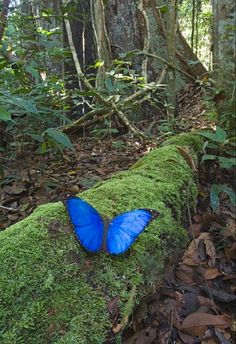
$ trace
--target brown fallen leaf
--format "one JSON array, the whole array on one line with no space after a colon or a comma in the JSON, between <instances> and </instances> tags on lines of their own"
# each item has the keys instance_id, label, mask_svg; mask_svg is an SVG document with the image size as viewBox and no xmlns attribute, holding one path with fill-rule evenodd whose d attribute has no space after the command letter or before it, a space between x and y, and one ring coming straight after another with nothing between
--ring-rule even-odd
<instances>
[{"instance_id":1,"label":"brown fallen leaf","mask_svg":"<svg viewBox=\"0 0 236 344\"><path fill-rule=\"evenodd\" d=\"M183 282L187 284L193 285L197 283L194 282L193 275L195 274L195 270L190 266L183 264L179 264L179 265L176 269L176 277Z\"/></svg>"},{"instance_id":2,"label":"brown fallen leaf","mask_svg":"<svg viewBox=\"0 0 236 344\"><path fill-rule=\"evenodd\" d=\"M203 306L207 306L214 310L218 309L217 305L215 305L214 301L213 301L209 298L199 295L197 297L200 305Z\"/></svg>"},{"instance_id":3,"label":"brown fallen leaf","mask_svg":"<svg viewBox=\"0 0 236 344\"><path fill-rule=\"evenodd\" d=\"M181 331L178 331L178 334L180 338L184 344L196 344L199 340L198 338L187 334Z\"/></svg>"},{"instance_id":4,"label":"brown fallen leaf","mask_svg":"<svg viewBox=\"0 0 236 344\"><path fill-rule=\"evenodd\" d=\"M202 264L202 259L207 258L209 258L207 262L210 267L211 265L211 267L215 265L216 254L216 250L214 245L211 239L211 237L210 233L205 233L205 232L200 234L200 236L196 239L192 240L189 245L183 256L183 263L187 265L194 266L196 266Z\"/></svg>"},{"instance_id":5,"label":"brown fallen leaf","mask_svg":"<svg viewBox=\"0 0 236 344\"><path fill-rule=\"evenodd\" d=\"M210 325L228 325L228 323L220 317L221 316L205 313L196 312L191 314L185 318L182 324L182 330L188 330L187 334L192 334L193 333L195 328L204 327L200 330L199 328L199 332L203 333L206 331L203 329Z\"/></svg>"},{"instance_id":6,"label":"brown fallen leaf","mask_svg":"<svg viewBox=\"0 0 236 344\"><path fill-rule=\"evenodd\" d=\"M203 276L207 279L205 280L211 280L216 278L217 277L222 275L220 271L216 268L207 268L208 269L205 269L203 274L205 275Z\"/></svg>"},{"instance_id":7,"label":"brown fallen leaf","mask_svg":"<svg viewBox=\"0 0 236 344\"><path fill-rule=\"evenodd\" d=\"M195 162L188 147L184 146L176 146L179 152L185 160L190 167L194 172L197 172L197 167Z\"/></svg>"},{"instance_id":8,"label":"brown fallen leaf","mask_svg":"<svg viewBox=\"0 0 236 344\"><path fill-rule=\"evenodd\" d=\"M233 259L231 260L236 260L236 242L233 242L231 246L227 247L225 247L224 251L227 259L229 260Z\"/></svg>"},{"instance_id":9,"label":"brown fallen leaf","mask_svg":"<svg viewBox=\"0 0 236 344\"><path fill-rule=\"evenodd\" d=\"M191 241L188 247L183 256L182 263L186 265L193 266L198 266L199 264L199 259L197 250L198 240L199 239L195 239Z\"/></svg>"},{"instance_id":10,"label":"brown fallen leaf","mask_svg":"<svg viewBox=\"0 0 236 344\"><path fill-rule=\"evenodd\" d=\"M236 240L236 222L234 220L230 219L229 219L226 224L226 227L224 231L223 232L223 236L226 238L231 238L235 240Z\"/></svg>"},{"instance_id":11,"label":"brown fallen leaf","mask_svg":"<svg viewBox=\"0 0 236 344\"><path fill-rule=\"evenodd\" d=\"M209 255L208 264L211 268L212 267L215 265L216 257L216 250L214 244L211 240L207 238L207 239L204 240L204 241L206 248L206 253L208 257Z\"/></svg>"}]
</instances>

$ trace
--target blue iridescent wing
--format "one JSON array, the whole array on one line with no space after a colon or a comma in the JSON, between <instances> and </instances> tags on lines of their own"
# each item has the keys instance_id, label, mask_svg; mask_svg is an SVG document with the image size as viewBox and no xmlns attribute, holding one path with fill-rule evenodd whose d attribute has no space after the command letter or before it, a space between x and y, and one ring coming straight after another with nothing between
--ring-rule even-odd
<instances>
[{"instance_id":1,"label":"blue iridescent wing","mask_svg":"<svg viewBox=\"0 0 236 344\"><path fill-rule=\"evenodd\" d=\"M81 244L85 249L91 252L97 252L101 250L102 246L104 230L104 226L102 218L95 208L94 208L89 204L83 200L77 197L71 197L66 200L66 207L71 221L74 226L75 233Z\"/></svg>"},{"instance_id":2,"label":"blue iridescent wing","mask_svg":"<svg viewBox=\"0 0 236 344\"><path fill-rule=\"evenodd\" d=\"M107 251L111 254L120 254L125 252L129 248L139 235L143 231L147 225L159 215L156 211L147 209L139 209L130 211L117 216L111 222L108 228L106 242L106 247Z\"/></svg>"}]
</instances>

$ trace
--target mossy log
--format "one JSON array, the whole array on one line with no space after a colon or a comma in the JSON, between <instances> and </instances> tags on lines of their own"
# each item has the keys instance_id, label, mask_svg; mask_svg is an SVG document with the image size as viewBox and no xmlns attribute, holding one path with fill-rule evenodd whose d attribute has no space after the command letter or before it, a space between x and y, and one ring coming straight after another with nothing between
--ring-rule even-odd
<instances>
[{"instance_id":1,"label":"mossy log","mask_svg":"<svg viewBox=\"0 0 236 344\"><path fill-rule=\"evenodd\" d=\"M180 250L186 242L187 235L181 224L189 202L190 207L196 201L197 189L193 170L176 145L189 147L193 158L201 148L201 139L193 134L183 134L169 140L163 146L152 151L141 159L127 171L119 173L79 195L90 203L101 213L112 217L122 212L136 208L150 208L158 210L160 217L149 225L142 233L127 253L119 256L110 256L106 253L90 254L84 251L75 237L62 202L42 205L28 217L0 233L0 344L46 343L69 344L102 344L113 326L109 312L112 302L116 298L119 304L119 322L128 317L157 275L158 271L164 260L176 250Z\"/></svg>"}]
</instances>

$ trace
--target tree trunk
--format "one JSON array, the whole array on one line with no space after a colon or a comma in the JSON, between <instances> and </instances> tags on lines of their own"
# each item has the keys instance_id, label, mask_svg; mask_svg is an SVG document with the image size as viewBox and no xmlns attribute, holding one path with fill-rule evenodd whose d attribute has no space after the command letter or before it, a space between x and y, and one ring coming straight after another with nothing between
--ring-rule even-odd
<instances>
[{"instance_id":1,"label":"tree trunk","mask_svg":"<svg viewBox=\"0 0 236 344\"><path fill-rule=\"evenodd\" d=\"M2 39L2 38L4 34L5 29L7 21L7 17L9 8L10 0L3 0L2 7L0 14L0 44Z\"/></svg>"},{"instance_id":2,"label":"tree trunk","mask_svg":"<svg viewBox=\"0 0 236 344\"><path fill-rule=\"evenodd\" d=\"M221 121L225 122L224 114L228 114L226 119L230 123L224 123L227 127L235 128L235 108L232 100L235 99L235 84L234 86L236 57L235 50L236 43L235 22L235 2L232 0L213 0L213 68L215 72L215 77L217 81L217 87L221 90L221 94L216 99L217 106Z\"/></svg>"},{"instance_id":3,"label":"tree trunk","mask_svg":"<svg viewBox=\"0 0 236 344\"><path fill-rule=\"evenodd\" d=\"M176 68L175 70L176 62L176 44L175 46L176 38L176 0L170 0L168 4L168 15L169 13L168 19L167 42L168 59L169 63L175 68L168 66L167 72L168 78L168 95L169 93L168 102L168 109L169 107L168 114L172 117L174 117L176 110Z\"/></svg>"},{"instance_id":4,"label":"tree trunk","mask_svg":"<svg viewBox=\"0 0 236 344\"><path fill-rule=\"evenodd\" d=\"M188 146L194 155L201 150L202 140L196 135L184 134L172 138L161 148L154 150L136 163L130 170L115 175L110 179L79 195L92 204L102 214L112 217L127 210L141 208L151 208L159 211L160 217L148 226L126 254L118 256L112 256L104 253L92 254L84 251L75 237L69 223L65 208L61 202L42 206L26 219L0 232L0 261L5 263L0 265L0 302L1 306L0 319L0 344L16 343L20 342L33 344L44 343L81 343L99 344L103 343L111 331L114 318L116 323L113 327L114 333L124 328L131 313L143 294L148 291L148 286L155 281L153 276L157 276L166 258L171 256L174 251L179 251L187 241L187 233L182 227L181 223L187 209L196 202L197 192L193 170L175 145ZM150 264L153 260L157 262L157 269L150 272Z\"/></svg>"}]
</instances>

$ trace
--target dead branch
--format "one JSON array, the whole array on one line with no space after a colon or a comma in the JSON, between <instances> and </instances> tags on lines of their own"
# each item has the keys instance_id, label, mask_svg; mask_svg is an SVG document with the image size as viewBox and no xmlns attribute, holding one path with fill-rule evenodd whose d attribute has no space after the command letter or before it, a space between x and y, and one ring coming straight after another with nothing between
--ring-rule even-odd
<instances>
[{"instance_id":1,"label":"dead branch","mask_svg":"<svg viewBox=\"0 0 236 344\"><path fill-rule=\"evenodd\" d=\"M163 58L155 54L149 53L145 53L147 56L156 58L160 60L161 62L170 67L174 69L188 77L195 81L197 79L195 78L191 75L186 72L178 67L168 62ZM144 53L142 52L140 51L140 53Z\"/></svg>"},{"instance_id":2,"label":"dead branch","mask_svg":"<svg viewBox=\"0 0 236 344\"><path fill-rule=\"evenodd\" d=\"M140 104L145 101L147 96L148 92L154 91L163 85L160 84L164 77L166 71L165 68L162 72L160 77L158 81L155 85L148 85L142 89L133 94L117 104L113 103L113 109L106 107L95 109L89 112L81 117L77 120L63 127L62 130L64 133L69 132L86 124L86 122L92 118L95 118L87 124L91 125L95 123L106 117L114 114L118 110L120 113L117 115L123 116L121 113L131 107ZM125 121L124 116L122 120Z\"/></svg>"}]
</instances>

